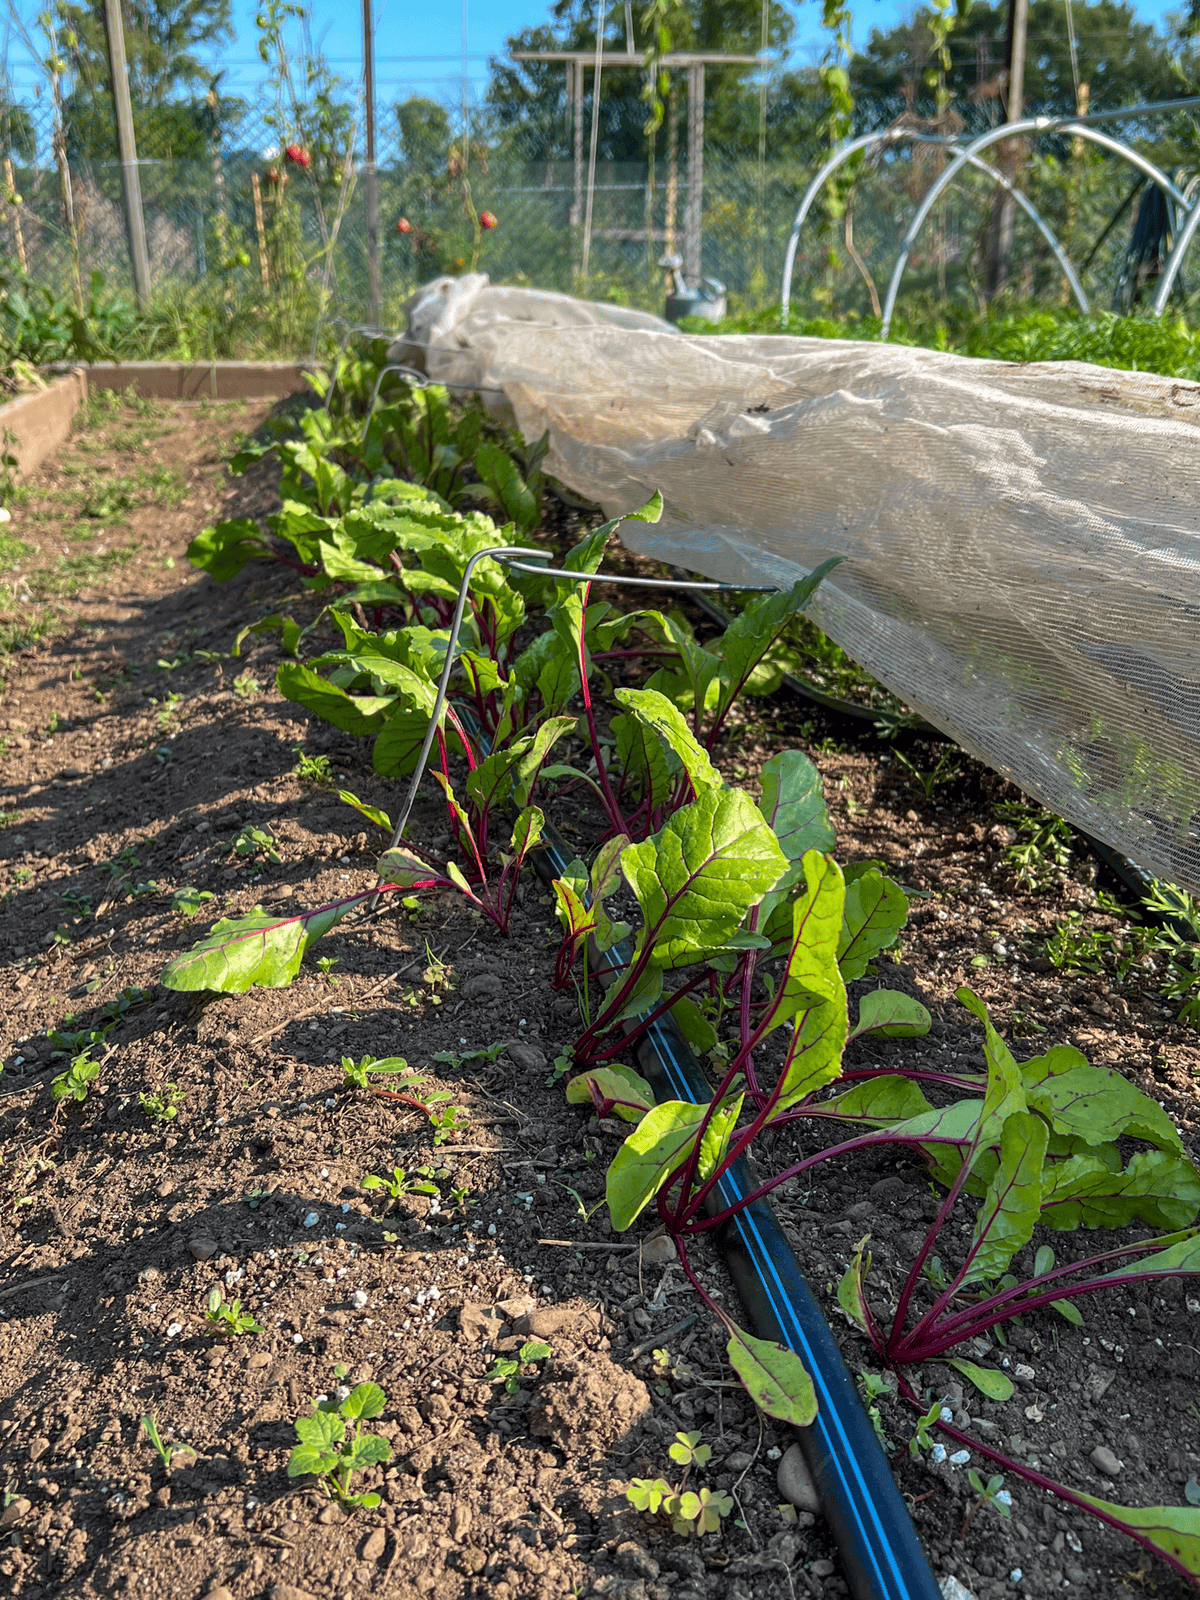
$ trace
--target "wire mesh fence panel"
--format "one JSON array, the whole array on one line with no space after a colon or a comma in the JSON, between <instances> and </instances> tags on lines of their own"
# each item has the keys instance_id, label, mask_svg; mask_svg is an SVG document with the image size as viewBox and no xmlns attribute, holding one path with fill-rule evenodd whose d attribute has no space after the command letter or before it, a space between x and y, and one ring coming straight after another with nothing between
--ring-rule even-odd
<instances>
[{"instance_id":1,"label":"wire mesh fence panel","mask_svg":"<svg viewBox=\"0 0 1200 1600\"><path fill-rule=\"evenodd\" d=\"M399 325L404 298L431 276L484 270L497 282L543 287L661 312L665 295L660 257L677 252L728 288L730 309L741 314L778 304L785 251L799 200L826 154L813 107L796 109L774 82L761 109L731 120L715 112L695 187L684 134L645 159L596 163L585 251L587 162L565 117L548 143L562 154L532 160L533 133L481 119L474 137L464 140L456 113L430 102L390 106L381 91L378 124L379 259L385 323ZM364 319L368 313L367 233L361 188L361 115L351 99L337 104L309 143L288 147L277 92L265 80L259 93L182 100L134 110L154 316L199 354L302 349L324 318ZM133 284L111 103L97 92L66 97L58 113L47 95L17 102L0 96L0 249L57 296L79 297L99 272L107 292L132 297ZM949 159L944 149L893 143L842 172L846 181L819 195L801 235L791 285L791 305L799 316L878 316L900 241L922 196ZM1128 203L1136 175L1118 161L1061 133L1026 141L1014 176L1078 270L1092 306L1105 307L1132 293L1122 278L1135 208ZM962 174L933 210L913 246L898 298L898 323L944 309L982 310L996 185L976 172ZM1032 221L1019 214L1008 274L1015 297L1055 307L1071 300L1060 264ZM689 214L699 222L698 258L687 250ZM1184 275L1185 302L1195 279Z\"/></svg>"}]
</instances>

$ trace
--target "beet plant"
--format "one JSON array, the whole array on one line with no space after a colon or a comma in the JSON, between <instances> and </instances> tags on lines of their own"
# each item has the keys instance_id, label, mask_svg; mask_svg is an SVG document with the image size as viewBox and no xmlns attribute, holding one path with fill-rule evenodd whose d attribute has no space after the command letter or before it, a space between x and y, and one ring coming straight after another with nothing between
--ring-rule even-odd
<instances>
[{"instance_id":1,"label":"beet plant","mask_svg":"<svg viewBox=\"0 0 1200 1600\"><path fill-rule=\"evenodd\" d=\"M798 1357L777 1347L749 1350L725 1310L706 1292L688 1256L693 1241L828 1161L900 1146L922 1161L945 1198L885 1317L872 1301L865 1239L839 1288L839 1301L895 1376L899 1396L929 1417L912 1369L936 1357L947 1358L993 1398L1008 1384L1003 1374L958 1355L1013 1318L1043 1312L1077 1320L1076 1301L1094 1293L1200 1272L1200 1177L1163 1109L1115 1072L1091 1066L1078 1051L1061 1045L1019 1065L969 989L958 998L984 1024L986 1071L978 1075L878 1069L843 1070L847 1041L873 1031L901 1037L925 1031L929 1017L915 1000L878 989L863 996L853 1029L845 984L871 975L874 959L894 940L908 908L902 891L871 863L843 871L825 850L805 847L828 830L823 808L807 799L803 759L790 752L763 771L763 802L779 832L746 797L723 789L692 758L698 797L649 840L601 855L590 877L570 875L558 887L560 915L576 948L581 906L594 960L617 970L602 1009L576 1041L580 1062L625 1053L649 1022L707 992L712 1013L731 1020L718 1081L706 1105L672 1099L655 1105L649 1086L626 1066L591 1067L568 1084L568 1098L634 1123L608 1169L606 1193L613 1229L625 1232L650 1205L675 1242L683 1272L730 1334L729 1357L762 1408L793 1421L804 1406L806 1375ZM1062 1485L939 1420L932 1423L1001 1467L1118 1526L1186 1574L1200 1577L1200 1513L1189 1507L1121 1508ZM1169 1230L1060 1265L1045 1245L1024 1276L1010 1271L1036 1229L1120 1228L1131 1224ZM809 1130L829 1121L857 1131L736 1191L725 1182L747 1157L764 1171L780 1130L803 1121ZM974 1208L972 1241L953 1269L932 1255L949 1219L965 1206ZM643 915L633 942L594 910L623 883ZM662 977L680 973L673 993L663 995ZM683 1014L680 1026L695 1034L697 1018Z\"/></svg>"}]
</instances>

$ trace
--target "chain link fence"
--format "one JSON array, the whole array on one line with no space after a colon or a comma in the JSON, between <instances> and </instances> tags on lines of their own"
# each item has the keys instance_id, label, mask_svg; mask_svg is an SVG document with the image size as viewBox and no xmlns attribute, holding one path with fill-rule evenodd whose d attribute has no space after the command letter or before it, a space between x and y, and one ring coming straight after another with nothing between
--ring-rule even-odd
<instances>
[{"instance_id":1,"label":"chain link fence","mask_svg":"<svg viewBox=\"0 0 1200 1600\"><path fill-rule=\"evenodd\" d=\"M361 178L361 129L350 106L342 146L316 151L308 167L289 160L253 98L158 119L137 152L155 312L174 326L177 343L199 307L216 331L216 343L196 355L256 348L295 352L310 339L318 317L360 322L368 316L367 235ZM683 147L671 162L598 162L595 172L588 277L582 279L584 212L581 168L574 160L528 161L511 136L471 139L448 137L416 159L401 146L399 120L382 95L378 137L379 249L385 324L398 324L401 304L417 285L442 272L486 271L494 281L554 289L662 311L662 254L682 250L692 181ZM65 298L88 293L92 273L102 274L106 293L133 294L115 131L101 101L92 100L86 128L65 120L57 137L52 105L44 98L0 106L5 184L0 185L0 246L35 280ZM877 315L900 238L922 194L947 158L941 150L892 147L859 167L847 205L816 206L801 237L792 289L797 315ZM742 151L706 145L700 213L701 270L727 285L731 309L743 312L778 304L786 243L800 197L827 151L813 126L811 149L781 157L770 142L760 160L752 127ZM1128 193L1132 174L1113 160L1054 136L1030 143L1019 178L1083 274L1094 305L1109 304L1129 239L1128 220L1093 249ZM963 178L936 208L911 257L900 311L960 300L983 307L983 264L996 190L977 174ZM1048 245L1026 221L1018 220L1013 261L1014 286L1025 296L1066 305L1067 288ZM479 227L482 212L494 215L495 228ZM87 153L108 147L111 160Z\"/></svg>"}]
</instances>

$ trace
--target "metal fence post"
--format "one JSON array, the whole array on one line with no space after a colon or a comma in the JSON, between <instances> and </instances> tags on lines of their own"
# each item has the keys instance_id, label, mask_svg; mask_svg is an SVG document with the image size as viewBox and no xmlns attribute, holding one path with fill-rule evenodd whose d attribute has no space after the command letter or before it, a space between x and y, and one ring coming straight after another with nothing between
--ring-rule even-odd
<instances>
[{"instance_id":1,"label":"metal fence post","mask_svg":"<svg viewBox=\"0 0 1200 1600\"><path fill-rule=\"evenodd\" d=\"M150 299L151 287L138 163L134 133L120 0L105 0L105 16L113 100L117 131L126 224L135 294L139 307L144 309Z\"/></svg>"},{"instance_id":2,"label":"metal fence post","mask_svg":"<svg viewBox=\"0 0 1200 1600\"><path fill-rule=\"evenodd\" d=\"M364 108L365 131L364 198L369 298L369 319L374 328L381 328L381 286L378 250L378 194L376 168L373 36L371 8L372 0L362 0Z\"/></svg>"}]
</instances>

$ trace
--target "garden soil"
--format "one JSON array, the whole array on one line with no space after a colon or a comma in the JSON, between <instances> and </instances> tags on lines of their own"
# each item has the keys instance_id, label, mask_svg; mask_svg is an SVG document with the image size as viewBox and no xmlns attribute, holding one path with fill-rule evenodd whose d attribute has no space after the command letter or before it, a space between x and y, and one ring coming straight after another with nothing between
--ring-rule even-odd
<instances>
[{"instance_id":1,"label":"garden soil","mask_svg":"<svg viewBox=\"0 0 1200 1600\"><path fill-rule=\"evenodd\" d=\"M398 789L371 773L368 747L314 721L275 692L276 636L259 636L230 656L240 626L271 610L312 621L318 604L285 566L255 566L221 587L186 564L186 542L216 515L267 513L277 499L269 464L238 481L220 476L235 433L259 426L263 408L156 410L153 456L186 490L110 521L110 548L136 552L93 587L35 604L72 516L64 462L40 474L9 528L30 546L11 626L53 616L53 631L4 658L0 942L4 981L0 1044L0 1577L12 1595L307 1599L363 1595L510 1600L761 1600L848 1592L823 1518L787 1504L776 1477L792 1436L754 1411L724 1360L723 1343L649 1223L619 1238L606 1222L603 1173L622 1131L566 1104L554 1063L575 1032L575 1002L548 983L557 938L548 892L529 875L506 940L445 894L340 924L290 989L211 998L167 992L157 975L220 914L308 906L370 885L378 836L335 790L394 811ZM918 897L887 981L923 998L935 1020L928 1039L852 1046L852 1065L914 1059L936 1069L982 1066L981 1031L953 997L969 981L1019 1055L1070 1042L1158 1098L1200 1154L1200 1050L1139 966L1124 980L1049 964L1044 941L1069 916L1086 932L1120 928L1096 903L1095 866L1081 853L1038 894L1017 886L995 803L1016 791L962 757L920 785L886 747L784 695L752 702L720 754L728 776L753 788L761 762L787 744L807 749L821 770L843 860L879 857ZM1180 1280L1085 1303L1082 1328L1054 1316L1030 1318L989 1354L1019 1380L1006 1405L987 1401L941 1364L919 1374L976 1433L1084 1491L1131 1504L1180 1503L1200 1472L1200 1297ZM1139 1548L1011 1477L1012 1517L973 1506L966 1470L909 1455L913 1416L885 1397L879 1419L933 1569L983 1600L1019 1595L1178 1596L1184 1586ZM854 1372L875 1370L870 1353L837 1310L834 1289L859 1239L869 1233L880 1293L912 1257L935 1201L918 1165L887 1153L782 1195L780 1216ZM313 1398L368 1378L382 1385L391 1461L362 1475L382 1504L347 1514L285 1464ZM691 1541L629 1506L629 1480L677 1474L667 1451L676 1431L699 1431L714 1453L696 1480L730 1492L735 1508L719 1533ZM341 1059L399 1056L461 1111L440 1145L418 1108L345 1083ZM50 1082L70 1064L47 1035L105 1029L87 1099L53 1102ZM214 1288L262 1327L236 1336L214 1332L204 1314ZM128 474L129 452L92 427L90 463L99 477ZM508 1388L494 1370L532 1338L551 1347ZM718 1259L700 1247L695 1260L711 1291L739 1311ZM446 843L445 813L423 797L415 826L431 847ZM362 1179L397 1170L438 1190L390 1196ZM278 860L233 849L248 825L272 835ZM573 519L550 501L545 539L563 546ZM1060 1260L1106 1239L1054 1235ZM915 745L908 756L933 773L939 750ZM581 819L570 801L557 818L569 839ZM154 1418L169 1462L153 1449L142 1419Z\"/></svg>"}]
</instances>

